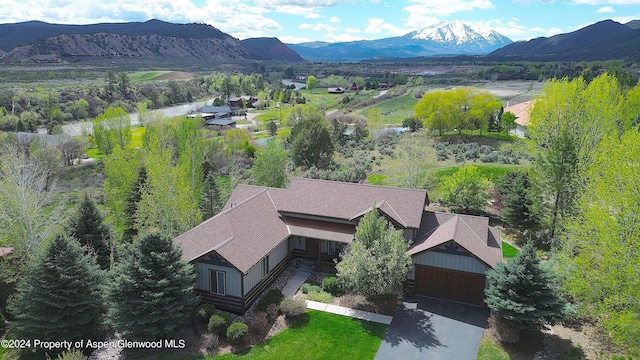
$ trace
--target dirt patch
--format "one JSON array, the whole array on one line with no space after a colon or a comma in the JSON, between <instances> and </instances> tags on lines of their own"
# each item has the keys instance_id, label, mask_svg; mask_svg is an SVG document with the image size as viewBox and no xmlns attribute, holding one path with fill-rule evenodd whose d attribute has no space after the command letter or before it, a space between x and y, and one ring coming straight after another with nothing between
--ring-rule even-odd
<instances>
[{"instance_id":1,"label":"dirt patch","mask_svg":"<svg viewBox=\"0 0 640 360\"><path fill-rule=\"evenodd\" d=\"M194 77L195 77L195 73L186 72L182 71L172 71L167 73L166 73L156 77L156 80L173 80L190 79Z\"/></svg>"},{"instance_id":2,"label":"dirt patch","mask_svg":"<svg viewBox=\"0 0 640 360\"><path fill-rule=\"evenodd\" d=\"M485 331L484 336L500 346L515 360L527 360L532 359L536 360L559 359L573 360L584 359L591 360L610 359L616 356L621 356L611 344L602 339L597 330L592 324L584 324L574 328L561 325L554 325L541 332L533 332L523 333L519 342L515 344L502 343L498 338L494 328L490 325Z\"/></svg>"}]
</instances>

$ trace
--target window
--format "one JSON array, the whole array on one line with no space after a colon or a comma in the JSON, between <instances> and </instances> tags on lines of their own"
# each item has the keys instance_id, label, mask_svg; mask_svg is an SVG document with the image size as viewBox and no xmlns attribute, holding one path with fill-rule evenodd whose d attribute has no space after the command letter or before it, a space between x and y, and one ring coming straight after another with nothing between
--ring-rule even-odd
<instances>
[{"instance_id":1,"label":"window","mask_svg":"<svg viewBox=\"0 0 640 360\"><path fill-rule=\"evenodd\" d=\"M262 259L262 276L264 277L268 275L269 271L269 265L268 256L266 256L266 257Z\"/></svg>"},{"instance_id":2,"label":"window","mask_svg":"<svg viewBox=\"0 0 640 360\"><path fill-rule=\"evenodd\" d=\"M331 256L337 257L340 254L344 247L344 244L337 242L332 241L328 241L327 244L328 249L327 250L327 254Z\"/></svg>"},{"instance_id":3,"label":"window","mask_svg":"<svg viewBox=\"0 0 640 360\"><path fill-rule=\"evenodd\" d=\"M226 295L226 274L224 271L210 270L210 291L217 294L222 295Z\"/></svg>"}]
</instances>

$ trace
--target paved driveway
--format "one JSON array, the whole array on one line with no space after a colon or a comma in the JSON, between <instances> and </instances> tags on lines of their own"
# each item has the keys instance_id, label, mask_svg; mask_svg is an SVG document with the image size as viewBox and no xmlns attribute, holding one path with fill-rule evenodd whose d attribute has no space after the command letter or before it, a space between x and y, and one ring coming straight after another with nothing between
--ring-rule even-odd
<instances>
[{"instance_id":1,"label":"paved driveway","mask_svg":"<svg viewBox=\"0 0 640 360\"><path fill-rule=\"evenodd\" d=\"M487 324L489 314L488 310L477 307L424 297L415 296L409 299L405 299L404 306L400 306L396 312L374 360L400 359L405 360L420 359L437 360L442 359L475 360L480 342Z\"/></svg>"}]
</instances>

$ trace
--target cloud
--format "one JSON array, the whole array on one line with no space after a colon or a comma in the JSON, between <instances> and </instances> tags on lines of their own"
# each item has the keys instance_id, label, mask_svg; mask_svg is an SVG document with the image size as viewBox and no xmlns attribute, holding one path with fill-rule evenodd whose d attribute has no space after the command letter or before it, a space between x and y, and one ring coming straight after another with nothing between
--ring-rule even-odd
<instances>
[{"instance_id":1,"label":"cloud","mask_svg":"<svg viewBox=\"0 0 640 360\"><path fill-rule=\"evenodd\" d=\"M357 36L347 33L343 33L339 34L330 34L328 35L329 41L334 42L350 42L354 41L367 40L367 39L361 36Z\"/></svg>"},{"instance_id":2,"label":"cloud","mask_svg":"<svg viewBox=\"0 0 640 360\"><path fill-rule=\"evenodd\" d=\"M341 21L340 18L339 18L335 16L334 16L328 20L330 21L328 22L337 23Z\"/></svg>"},{"instance_id":3,"label":"cloud","mask_svg":"<svg viewBox=\"0 0 640 360\"><path fill-rule=\"evenodd\" d=\"M615 11L612 6L607 6L605 7L599 8L596 12L600 14L603 13L611 13L615 12Z\"/></svg>"},{"instance_id":4,"label":"cloud","mask_svg":"<svg viewBox=\"0 0 640 360\"><path fill-rule=\"evenodd\" d=\"M343 30L347 33L356 34L354 33L359 33L363 32L359 29L347 27Z\"/></svg>"},{"instance_id":5,"label":"cloud","mask_svg":"<svg viewBox=\"0 0 640 360\"><path fill-rule=\"evenodd\" d=\"M495 7L493 3L489 0L453 0L449 1L433 0L409 0L407 1L413 5L406 6L403 10L408 12L410 14L417 13L423 16L448 16L458 12L480 10L487 10Z\"/></svg>"},{"instance_id":6,"label":"cloud","mask_svg":"<svg viewBox=\"0 0 640 360\"><path fill-rule=\"evenodd\" d=\"M551 37L551 36L563 33L565 32L562 29L558 28L546 28L548 29L538 27L534 27L527 30L531 33L537 33L545 37Z\"/></svg>"},{"instance_id":7,"label":"cloud","mask_svg":"<svg viewBox=\"0 0 640 360\"><path fill-rule=\"evenodd\" d=\"M318 31L328 32L330 33L335 32L339 29L338 28L324 23L318 22L319 23L311 24L307 23L303 23L298 26L298 28L303 30Z\"/></svg>"},{"instance_id":8,"label":"cloud","mask_svg":"<svg viewBox=\"0 0 640 360\"><path fill-rule=\"evenodd\" d=\"M368 34L377 34L384 33L390 36L400 36L410 32L406 30L399 28L392 24L388 23L383 19L379 18L369 18L367 27L365 28L364 32Z\"/></svg>"},{"instance_id":9,"label":"cloud","mask_svg":"<svg viewBox=\"0 0 640 360\"><path fill-rule=\"evenodd\" d=\"M283 37L279 37L279 40L286 44L297 44L307 42L312 42L313 40L304 37L290 36L281 36Z\"/></svg>"},{"instance_id":10,"label":"cloud","mask_svg":"<svg viewBox=\"0 0 640 360\"><path fill-rule=\"evenodd\" d=\"M434 25L441 21L436 17L432 16L428 14L418 13L410 13L408 17L403 25L407 28L411 30L420 30L426 27Z\"/></svg>"},{"instance_id":11,"label":"cloud","mask_svg":"<svg viewBox=\"0 0 640 360\"><path fill-rule=\"evenodd\" d=\"M640 5L640 0L574 0L573 3L577 5Z\"/></svg>"}]
</instances>

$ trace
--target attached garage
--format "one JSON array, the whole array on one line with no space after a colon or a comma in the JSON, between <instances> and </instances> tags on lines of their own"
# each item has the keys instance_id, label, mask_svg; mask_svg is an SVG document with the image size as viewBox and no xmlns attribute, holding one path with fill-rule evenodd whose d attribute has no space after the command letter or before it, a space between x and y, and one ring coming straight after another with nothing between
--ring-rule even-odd
<instances>
[{"instance_id":1,"label":"attached garage","mask_svg":"<svg viewBox=\"0 0 640 360\"><path fill-rule=\"evenodd\" d=\"M482 305L483 301L485 284L485 275L465 272L441 268L422 265L415 265L415 293L418 295L440 298L449 300L477 305Z\"/></svg>"},{"instance_id":2,"label":"attached garage","mask_svg":"<svg viewBox=\"0 0 640 360\"><path fill-rule=\"evenodd\" d=\"M487 285L486 272L502 260L502 255L499 230L488 226L488 219L474 216L444 213L431 213L425 212L420 236L407 252L411 255L414 266L407 279L407 289L418 295L438 298L481 306L484 298L484 291Z\"/></svg>"}]
</instances>

